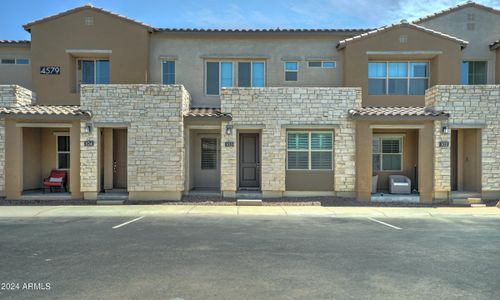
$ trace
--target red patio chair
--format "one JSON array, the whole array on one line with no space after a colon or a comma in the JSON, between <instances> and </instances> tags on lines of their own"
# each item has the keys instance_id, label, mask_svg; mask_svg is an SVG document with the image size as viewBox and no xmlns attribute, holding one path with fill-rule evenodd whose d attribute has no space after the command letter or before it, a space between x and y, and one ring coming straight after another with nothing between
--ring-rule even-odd
<instances>
[{"instance_id":1,"label":"red patio chair","mask_svg":"<svg viewBox=\"0 0 500 300\"><path fill-rule=\"evenodd\" d=\"M67 188L66 182L67 176L67 171L56 170L52 170L49 177L45 178L43 182L43 191L45 194L45 189L49 188L52 193L54 188L59 188L62 193L63 186L66 192L68 191Z\"/></svg>"}]
</instances>

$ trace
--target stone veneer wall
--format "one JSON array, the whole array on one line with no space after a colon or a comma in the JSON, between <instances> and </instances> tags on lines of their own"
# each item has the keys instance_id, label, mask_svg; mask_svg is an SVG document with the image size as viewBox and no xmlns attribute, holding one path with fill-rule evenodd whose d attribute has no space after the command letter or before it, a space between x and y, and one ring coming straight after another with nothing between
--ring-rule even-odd
<instances>
[{"instance_id":1,"label":"stone veneer wall","mask_svg":"<svg viewBox=\"0 0 500 300\"><path fill-rule=\"evenodd\" d=\"M113 124L127 124L128 128L127 136L128 142L128 192L181 192L184 188L184 136L183 115L189 109L190 95L182 85L108 84L110 85L81 85L81 108L92 112L91 122L95 125L91 133L85 133L85 126L88 121L81 121L81 192L98 192L98 127L102 124L109 127ZM92 147L84 146L85 140L93 140L97 142Z\"/></svg>"},{"instance_id":2,"label":"stone veneer wall","mask_svg":"<svg viewBox=\"0 0 500 300\"><path fill-rule=\"evenodd\" d=\"M435 121L434 168L434 188L436 192L449 192L451 188L451 159L450 148L439 148L439 141L451 141L451 134L445 134L441 132L442 125L447 125L451 127L474 128L485 127L481 130L482 150L481 156L482 168L482 192L500 192L500 85L452 86L435 86L426 91L426 106L433 107L438 110L443 110L452 114L448 121Z\"/></svg>"},{"instance_id":3,"label":"stone veneer wall","mask_svg":"<svg viewBox=\"0 0 500 300\"><path fill-rule=\"evenodd\" d=\"M237 129L260 128L261 132L261 190L271 196L278 196L285 191L286 156L286 137L287 125L299 125L305 129L320 125L335 125L334 151L334 191L340 194L353 195L355 190L355 122L348 118L348 109L361 107L361 88L306 88L302 87L278 88L270 87L268 88L230 88L221 90L221 110L225 113L231 113L233 118L232 122L223 122L221 136L221 191L228 193L236 191L237 187L237 147L224 147L226 141L233 141L237 144ZM226 125L233 125L235 129L230 136L225 133Z\"/></svg>"},{"instance_id":4,"label":"stone veneer wall","mask_svg":"<svg viewBox=\"0 0 500 300\"><path fill-rule=\"evenodd\" d=\"M22 106L31 105L34 97L32 91L20 86L16 85L0 85L0 107L17 107Z\"/></svg>"}]
</instances>

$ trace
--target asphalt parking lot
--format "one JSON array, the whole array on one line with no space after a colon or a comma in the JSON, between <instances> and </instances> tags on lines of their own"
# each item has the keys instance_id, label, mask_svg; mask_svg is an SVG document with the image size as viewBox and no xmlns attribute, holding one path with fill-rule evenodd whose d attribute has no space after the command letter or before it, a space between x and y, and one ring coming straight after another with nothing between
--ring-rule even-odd
<instances>
[{"instance_id":1,"label":"asphalt parking lot","mask_svg":"<svg viewBox=\"0 0 500 300\"><path fill-rule=\"evenodd\" d=\"M151 299L354 299L456 299L460 298L497 299L500 292L500 218L463 216L458 217L412 218L363 217L249 216L152 216L124 217L74 217L0 218L0 283L21 283L20 289L0 290L2 299ZM21 289L25 283L38 283L38 290Z\"/></svg>"}]
</instances>

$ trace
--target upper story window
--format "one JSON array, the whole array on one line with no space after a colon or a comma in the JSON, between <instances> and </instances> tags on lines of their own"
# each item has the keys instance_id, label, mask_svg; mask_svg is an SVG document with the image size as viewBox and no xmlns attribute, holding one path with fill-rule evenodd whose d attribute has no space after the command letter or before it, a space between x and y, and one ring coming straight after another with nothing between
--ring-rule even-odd
<instances>
[{"instance_id":1,"label":"upper story window","mask_svg":"<svg viewBox=\"0 0 500 300\"><path fill-rule=\"evenodd\" d=\"M265 62L238 62L238 87L265 87Z\"/></svg>"},{"instance_id":2,"label":"upper story window","mask_svg":"<svg viewBox=\"0 0 500 300\"><path fill-rule=\"evenodd\" d=\"M429 85L429 62L417 62L406 61L402 62L368 62L368 95L424 95Z\"/></svg>"},{"instance_id":3,"label":"upper story window","mask_svg":"<svg viewBox=\"0 0 500 300\"><path fill-rule=\"evenodd\" d=\"M487 82L487 61L463 61L461 67L461 84L467 85L471 85L486 84Z\"/></svg>"},{"instance_id":4,"label":"upper story window","mask_svg":"<svg viewBox=\"0 0 500 300\"><path fill-rule=\"evenodd\" d=\"M166 60L162 62L162 83L165 84L175 84L175 61L171 60Z\"/></svg>"},{"instance_id":5,"label":"upper story window","mask_svg":"<svg viewBox=\"0 0 500 300\"><path fill-rule=\"evenodd\" d=\"M298 81L298 75L299 63L297 62L285 62L285 66L284 64L285 70L285 81Z\"/></svg>"},{"instance_id":6,"label":"upper story window","mask_svg":"<svg viewBox=\"0 0 500 300\"><path fill-rule=\"evenodd\" d=\"M313 68L322 68L327 69L336 68L336 62L334 61L309 61L308 63L308 67Z\"/></svg>"},{"instance_id":7,"label":"upper story window","mask_svg":"<svg viewBox=\"0 0 500 300\"><path fill-rule=\"evenodd\" d=\"M31 61L27 58L4 58L0 60L1 64L9 64L24 65L28 65L30 62Z\"/></svg>"},{"instance_id":8,"label":"upper story window","mask_svg":"<svg viewBox=\"0 0 500 300\"><path fill-rule=\"evenodd\" d=\"M80 84L109 84L110 76L109 60L99 59L81 59L77 61L77 90L79 90Z\"/></svg>"},{"instance_id":9,"label":"upper story window","mask_svg":"<svg viewBox=\"0 0 500 300\"><path fill-rule=\"evenodd\" d=\"M231 87L235 86L235 80L237 77L237 87L265 87L265 62L237 62L237 75L234 76L235 68L236 63L229 61L221 61L219 62L206 62L206 95L219 95L220 92L220 88L227 87Z\"/></svg>"}]
</instances>

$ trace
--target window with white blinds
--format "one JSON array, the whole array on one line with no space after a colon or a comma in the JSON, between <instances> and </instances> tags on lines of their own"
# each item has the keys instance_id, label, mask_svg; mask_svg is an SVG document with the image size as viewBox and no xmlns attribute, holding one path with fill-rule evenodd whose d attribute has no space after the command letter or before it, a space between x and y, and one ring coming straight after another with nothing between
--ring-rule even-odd
<instances>
[{"instance_id":1,"label":"window with white blinds","mask_svg":"<svg viewBox=\"0 0 500 300\"><path fill-rule=\"evenodd\" d=\"M202 138L201 141L201 169L204 170L212 170L217 169L217 139L215 138Z\"/></svg>"},{"instance_id":2,"label":"window with white blinds","mask_svg":"<svg viewBox=\"0 0 500 300\"><path fill-rule=\"evenodd\" d=\"M287 169L292 170L332 170L333 146L333 132L314 131L310 132L294 132L292 131L287 133Z\"/></svg>"},{"instance_id":3,"label":"window with white blinds","mask_svg":"<svg viewBox=\"0 0 500 300\"><path fill-rule=\"evenodd\" d=\"M403 163L403 155L402 150L403 138L399 136L374 136L372 144L372 157L373 171L402 171Z\"/></svg>"}]
</instances>

